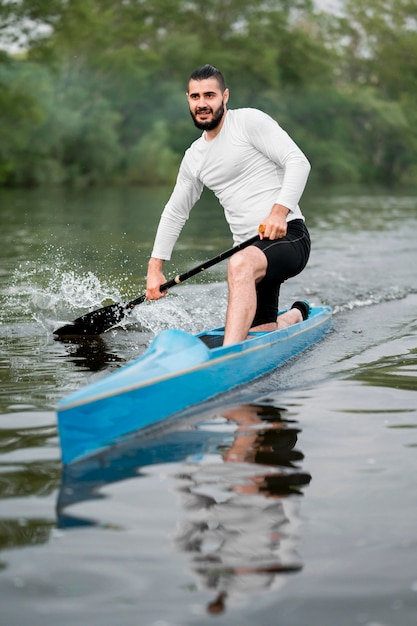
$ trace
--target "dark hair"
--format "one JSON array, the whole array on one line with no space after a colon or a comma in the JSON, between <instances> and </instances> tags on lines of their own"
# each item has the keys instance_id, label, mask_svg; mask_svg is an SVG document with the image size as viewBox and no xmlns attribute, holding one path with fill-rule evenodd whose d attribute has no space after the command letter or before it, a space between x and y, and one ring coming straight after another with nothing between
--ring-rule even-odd
<instances>
[{"instance_id":1,"label":"dark hair","mask_svg":"<svg viewBox=\"0 0 417 626\"><path fill-rule=\"evenodd\" d=\"M223 76L221 72L217 68L210 64L206 64L206 65L199 67L192 72L188 80L188 85L191 80L195 80L199 81L204 80L210 78L215 78L219 84L220 88L223 93L226 88L225 81Z\"/></svg>"}]
</instances>

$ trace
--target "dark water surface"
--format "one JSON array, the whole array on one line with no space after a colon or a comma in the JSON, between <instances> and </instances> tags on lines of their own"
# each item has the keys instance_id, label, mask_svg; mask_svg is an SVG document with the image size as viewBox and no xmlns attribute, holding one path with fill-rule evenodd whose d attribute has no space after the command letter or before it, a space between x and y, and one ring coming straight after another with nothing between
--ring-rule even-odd
<instances>
[{"instance_id":1,"label":"dark water surface","mask_svg":"<svg viewBox=\"0 0 417 626\"><path fill-rule=\"evenodd\" d=\"M307 191L303 205L313 242L312 256L305 272L282 288L282 308L299 298L334 307L333 329L324 341L272 374L102 454L62 471L54 408L59 399L137 356L161 328L178 327L194 332L222 324L226 305L225 264L219 265L176 289L163 301L137 307L125 327L109 332L91 345L55 342L52 330L101 304L135 297L144 291L146 267L159 214L169 190L0 191L0 289L2 305L0 309L0 622L2 626L100 625L183 626L213 624L251 626L415 626L417 622L417 191L357 190ZM207 195L194 211L166 273L168 279L231 246L231 240L216 202Z\"/></svg>"}]
</instances>

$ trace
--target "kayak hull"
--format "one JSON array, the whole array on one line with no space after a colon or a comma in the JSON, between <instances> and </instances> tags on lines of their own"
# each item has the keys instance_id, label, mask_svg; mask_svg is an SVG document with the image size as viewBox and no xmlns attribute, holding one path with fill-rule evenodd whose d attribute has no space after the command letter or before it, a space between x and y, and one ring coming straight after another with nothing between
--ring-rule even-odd
<instances>
[{"instance_id":1,"label":"kayak hull","mask_svg":"<svg viewBox=\"0 0 417 626\"><path fill-rule=\"evenodd\" d=\"M222 329L216 329L194 336L180 330L166 330L158 335L144 354L119 370L85 387L62 400L57 407L59 433L63 465L69 464L112 444L122 437L158 422L185 409L198 404L257 378L275 369L324 337L331 326L331 307L313 307L307 320L284 329L267 333L254 333L251 338L232 346L209 348L206 343L210 344L222 339Z\"/></svg>"}]
</instances>

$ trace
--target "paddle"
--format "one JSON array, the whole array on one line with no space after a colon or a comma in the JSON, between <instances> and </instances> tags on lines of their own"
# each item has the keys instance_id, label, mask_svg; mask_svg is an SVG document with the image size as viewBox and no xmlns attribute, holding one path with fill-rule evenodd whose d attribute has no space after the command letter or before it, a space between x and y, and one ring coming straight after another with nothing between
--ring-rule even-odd
<instances>
[{"instance_id":1,"label":"paddle","mask_svg":"<svg viewBox=\"0 0 417 626\"><path fill-rule=\"evenodd\" d=\"M80 336L95 336L105 332L123 320L126 315L132 311L134 307L144 302L146 298L144 294L125 304L115 303L93 311L83 315L72 322L54 331L54 334L61 338ZM193 276L218 263L259 240L259 236L257 235L223 252L216 256L161 285L160 290L161 292L183 282Z\"/></svg>"}]
</instances>

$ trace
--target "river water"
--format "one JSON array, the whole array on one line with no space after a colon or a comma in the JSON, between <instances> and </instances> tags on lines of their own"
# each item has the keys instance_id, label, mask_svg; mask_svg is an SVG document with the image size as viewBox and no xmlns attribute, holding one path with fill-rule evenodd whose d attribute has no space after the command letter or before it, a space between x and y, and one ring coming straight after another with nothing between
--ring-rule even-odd
<instances>
[{"instance_id":1,"label":"river water","mask_svg":"<svg viewBox=\"0 0 417 626\"><path fill-rule=\"evenodd\" d=\"M54 341L53 329L107 302L130 299L144 292L146 265L159 215L169 190L112 189L108 190L0 191L0 294L1 389L0 394L0 620L2 626L98 625L197 626L208 624L251 626L414 626L417 622L417 250L417 190L307 189L302 206L314 242L310 262L302 275L285 284L280 295L282 308L301 298L333 307L333 329L323 341L273 373L186 414L147 435L133 437L116 448L62 472L54 406L64 395L119 367L144 350L153 336L163 328L178 327L193 332L222 324L226 304L225 263L172 290L165 300L136 307L125 326L111 331L90 346ZM217 203L207 194L193 212L166 272L167 279L230 247L231 241Z\"/></svg>"}]
</instances>

